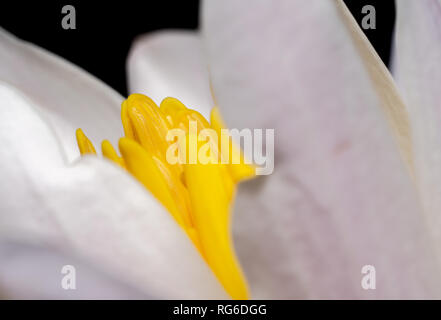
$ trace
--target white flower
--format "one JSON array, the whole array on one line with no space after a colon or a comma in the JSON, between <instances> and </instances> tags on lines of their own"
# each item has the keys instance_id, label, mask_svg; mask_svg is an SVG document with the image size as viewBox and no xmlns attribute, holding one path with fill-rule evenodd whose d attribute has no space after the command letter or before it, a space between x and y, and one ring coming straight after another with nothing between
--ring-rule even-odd
<instances>
[{"instance_id":1,"label":"white flower","mask_svg":"<svg viewBox=\"0 0 441 320\"><path fill-rule=\"evenodd\" d=\"M128 59L129 84L132 91L145 92L157 101L170 94L190 106L200 106L204 116L213 105L210 88L230 127L275 128L275 170L272 175L247 182L240 186L236 201L234 226L235 244L254 298L441 298L439 227L441 158L438 148L441 132L438 128L440 97L436 79L441 77L438 13L440 3L436 0L398 2L398 24L394 68L406 100L404 105L387 70L340 1L245 1L224 0L204 2L202 10L202 34L187 32L160 32L137 40ZM122 135L119 119L120 96L84 72L36 47L22 42L2 32L0 36L0 177L0 235L9 241L27 241L64 250L149 296L163 298L226 298L226 294L186 236L160 204L130 176L105 161L87 157L79 160L73 132L81 126L95 143L110 137L112 142ZM377 290L366 290L361 287L361 268L369 263L377 269ZM16 265L11 263L11 268L0 268L0 292L5 278ZM23 260L30 264L47 260L47 255L38 255ZM94 286L121 286L106 278ZM15 288L14 283L8 283L7 288Z\"/></svg>"}]
</instances>

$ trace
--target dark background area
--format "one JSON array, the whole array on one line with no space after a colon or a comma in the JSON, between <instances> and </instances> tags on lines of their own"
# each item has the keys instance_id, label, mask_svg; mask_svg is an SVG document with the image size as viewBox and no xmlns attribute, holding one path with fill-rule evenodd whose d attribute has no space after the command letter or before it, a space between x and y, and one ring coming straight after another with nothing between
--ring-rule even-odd
<instances>
[{"instance_id":1,"label":"dark background area","mask_svg":"<svg viewBox=\"0 0 441 320\"><path fill-rule=\"evenodd\" d=\"M36 44L63 57L93 74L124 95L127 95L125 64L126 58L133 40L136 36L151 31L167 28L197 29L198 25L198 18L199 0L194 0L122 1L95 2L89 1L35 1L27 3L18 0L13 2L9 1L2 1L0 8L0 26L21 38ZM345 2L360 24L363 16L361 12L362 7L367 4L373 5L376 9L376 29L364 31L385 63L389 63L390 48L395 16L394 0L346 0ZM76 30L64 30L61 26L62 17L61 8L69 4L76 8Z\"/></svg>"}]
</instances>

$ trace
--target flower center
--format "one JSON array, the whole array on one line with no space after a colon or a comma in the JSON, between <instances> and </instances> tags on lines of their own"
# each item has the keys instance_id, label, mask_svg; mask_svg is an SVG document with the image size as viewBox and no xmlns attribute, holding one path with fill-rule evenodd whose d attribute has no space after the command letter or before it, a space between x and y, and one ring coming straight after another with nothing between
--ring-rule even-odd
<instances>
[{"instance_id":1,"label":"flower center","mask_svg":"<svg viewBox=\"0 0 441 320\"><path fill-rule=\"evenodd\" d=\"M247 299L248 295L246 282L233 249L231 234L231 207L237 184L242 180L254 177L255 173L254 167L245 164L241 151L232 144L229 136L225 141L223 132L224 124L216 107L211 110L210 124L199 112L187 108L177 99L167 98L162 101L159 108L149 97L139 94L132 94L122 103L121 116L125 136L119 140L120 157L107 139L102 142L102 154L129 172L151 192L167 209L191 240L225 289L235 299ZM79 128L76 133L80 154L96 154L95 147ZM202 135L197 132L211 131L216 135ZM236 156L240 157L240 164L229 160ZM169 161L176 152L178 161ZM170 135L173 131L183 133L182 135ZM198 129L195 133L192 127ZM201 156L208 161L202 161ZM227 147L223 148L227 140Z\"/></svg>"}]
</instances>

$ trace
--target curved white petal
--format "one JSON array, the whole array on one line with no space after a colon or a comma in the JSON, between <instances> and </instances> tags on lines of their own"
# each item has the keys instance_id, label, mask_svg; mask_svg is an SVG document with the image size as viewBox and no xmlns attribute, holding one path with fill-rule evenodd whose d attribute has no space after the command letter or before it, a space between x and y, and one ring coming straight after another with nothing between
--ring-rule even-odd
<instances>
[{"instance_id":1,"label":"curved white petal","mask_svg":"<svg viewBox=\"0 0 441 320\"><path fill-rule=\"evenodd\" d=\"M50 242L62 242L62 236L57 223L48 213L45 185L46 179L63 166L62 152L58 141L55 137L54 133L35 110L36 106L31 101L15 88L0 82L0 176L2 180L0 187L0 235L7 234L11 237L34 239L38 238L45 239Z\"/></svg>"},{"instance_id":2,"label":"curved white petal","mask_svg":"<svg viewBox=\"0 0 441 320\"><path fill-rule=\"evenodd\" d=\"M76 144L75 131L80 126L84 131L97 146L105 137L115 143L122 134L122 130L119 113L122 97L112 89L89 74L68 62L36 46L19 40L0 28L0 80L9 83L23 91L27 96L35 102L53 127L57 135L60 139L68 161L71 161L79 156Z\"/></svg>"},{"instance_id":3,"label":"curved white petal","mask_svg":"<svg viewBox=\"0 0 441 320\"><path fill-rule=\"evenodd\" d=\"M15 299L139 299L152 298L137 291L109 276L74 256L69 252L63 252L47 247L37 246L19 242L1 241L0 246L0 298ZM74 281L75 288L66 289L62 287L64 277L64 284L73 285L70 281Z\"/></svg>"},{"instance_id":4,"label":"curved white petal","mask_svg":"<svg viewBox=\"0 0 441 320\"><path fill-rule=\"evenodd\" d=\"M406 101L410 116L414 143L416 176L423 202L438 240L441 241L441 92L440 88L441 78L441 2L437 0L429 0L415 1L403 0L397 2L397 19L395 36L394 65L394 75Z\"/></svg>"},{"instance_id":5,"label":"curved white petal","mask_svg":"<svg viewBox=\"0 0 441 320\"><path fill-rule=\"evenodd\" d=\"M191 242L170 215L147 190L126 172L108 161L92 157L82 159L70 167L65 167L58 149L58 142L49 128L36 113L31 102L14 89L7 86L0 86L0 142L2 146L0 161L0 174L2 181L0 188L0 236L10 239L47 243L58 246L64 250L70 249L88 262L108 272L117 279L129 283L150 296L160 298L228 298L224 290Z\"/></svg>"},{"instance_id":6,"label":"curved white petal","mask_svg":"<svg viewBox=\"0 0 441 320\"><path fill-rule=\"evenodd\" d=\"M275 172L270 176L262 177L241 186L237 197L235 227L237 249L250 283L253 296L259 298L409 298L440 297L441 291L438 263L417 196L390 126L399 124L394 111L405 117L398 100L382 101L397 95L379 91L373 80L381 81L393 88L384 66L378 66L379 61L375 54L363 52L371 49L339 2L291 0L281 1L205 1L203 9L203 34L209 60L213 90L218 103L232 128L275 128ZM361 285L363 265L373 265L376 269L377 290L364 290Z\"/></svg>"},{"instance_id":7,"label":"curved white petal","mask_svg":"<svg viewBox=\"0 0 441 320\"><path fill-rule=\"evenodd\" d=\"M224 290L191 242L163 206L140 184L124 171L109 162L92 157L83 159L68 171L58 177L52 184L54 196L48 200L57 216L59 222L72 245L80 253L118 275L118 279L124 279L133 285L142 288L147 288L150 295L162 298L202 299L228 298Z\"/></svg>"},{"instance_id":8,"label":"curved white petal","mask_svg":"<svg viewBox=\"0 0 441 320\"><path fill-rule=\"evenodd\" d=\"M178 99L188 107L197 110L208 118L213 104L210 89L207 69L201 47L199 33L192 31L179 31L160 31L137 38L131 49L127 64L130 93L143 93L149 96L159 104L163 99L170 96Z\"/></svg>"}]
</instances>

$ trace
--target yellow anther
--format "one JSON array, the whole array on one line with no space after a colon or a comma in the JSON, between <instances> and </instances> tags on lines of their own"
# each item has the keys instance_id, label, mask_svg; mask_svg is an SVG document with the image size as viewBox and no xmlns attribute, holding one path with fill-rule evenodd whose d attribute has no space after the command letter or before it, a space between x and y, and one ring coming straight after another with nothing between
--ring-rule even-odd
<instances>
[{"instance_id":1,"label":"yellow anther","mask_svg":"<svg viewBox=\"0 0 441 320\"><path fill-rule=\"evenodd\" d=\"M146 96L138 95L134 98L130 97L126 100L127 112L133 132L134 138L144 148L151 153L159 157L163 157L164 156L169 145L165 139L167 133L169 129L168 123L165 117L156 105L152 105Z\"/></svg>"},{"instance_id":2,"label":"yellow anther","mask_svg":"<svg viewBox=\"0 0 441 320\"><path fill-rule=\"evenodd\" d=\"M187 189L183 184L179 176L175 175L173 170L171 170L169 166L158 158L154 157L154 160L157 166L166 182L169 189L171 195L174 200L177 207L187 228L194 226L191 218L191 205Z\"/></svg>"},{"instance_id":3,"label":"yellow anther","mask_svg":"<svg viewBox=\"0 0 441 320\"><path fill-rule=\"evenodd\" d=\"M135 140L135 137L134 130L129 117L127 104L127 100L125 100L122 102L121 111L121 119L125 135L128 138Z\"/></svg>"},{"instance_id":4,"label":"yellow anther","mask_svg":"<svg viewBox=\"0 0 441 320\"><path fill-rule=\"evenodd\" d=\"M128 171L138 179L170 212L181 226L185 227L183 219L169 190L167 182L152 155L138 144L138 143L128 138L121 138L119 142L119 148L127 167Z\"/></svg>"},{"instance_id":5,"label":"yellow anther","mask_svg":"<svg viewBox=\"0 0 441 320\"><path fill-rule=\"evenodd\" d=\"M187 132L188 132L190 123L192 122L196 122L197 126L197 131L200 131L204 129L210 128L210 125L206 119L198 112L194 110L188 109L184 110L182 110L177 112L176 116L176 120L178 124L178 126L177 127L182 129Z\"/></svg>"},{"instance_id":6,"label":"yellow anther","mask_svg":"<svg viewBox=\"0 0 441 320\"><path fill-rule=\"evenodd\" d=\"M238 299L248 299L247 285L234 252L231 236L230 225L231 204L234 198L237 183L246 178L254 176L254 167L245 164L241 150L231 144L231 138L227 135L226 146L222 146L221 131L224 126L218 110L214 109L211 115L211 124L197 111L189 109L175 98L165 98L159 107L149 98L140 94L132 94L122 103L121 118L125 135L119 142L120 157L108 140L104 140L101 145L103 156L125 168L159 200L181 226L231 297ZM81 154L96 153L93 145L79 128L76 133ZM168 155L175 156L175 151L183 153L178 159L184 158L185 165L167 161ZM240 156L241 164L222 163L223 159L230 160L231 154ZM167 134L182 132L182 136L170 135L177 141L167 141ZM171 132L170 129L183 129Z\"/></svg>"},{"instance_id":7,"label":"yellow anther","mask_svg":"<svg viewBox=\"0 0 441 320\"><path fill-rule=\"evenodd\" d=\"M184 165L185 178L193 207L193 216L195 227L198 231L201 242L202 249L205 254L208 263L226 290L235 299L248 299L247 287L242 272L232 249L230 225L228 212L230 211L230 201L224 186L224 179L221 169L219 165L211 164L204 165L200 164L190 165L192 164Z\"/></svg>"},{"instance_id":8,"label":"yellow anther","mask_svg":"<svg viewBox=\"0 0 441 320\"><path fill-rule=\"evenodd\" d=\"M160 105L160 109L165 115L170 125L174 128L178 127L178 119L179 113L183 111L188 110L185 105L175 98L168 97L164 99L163 100Z\"/></svg>"},{"instance_id":9,"label":"yellow anther","mask_svg":"<svg viewBox=\"0 0 441 320\"><path fill-rule=\"evenodd\" d=\"M96 154L95 148L94 147L92 143L83 132L79 127L76 131L76 136L77 142L80 152L81 155L90 154Z\"/></svg>"},{"instance_id":10,"label":"yellow anther","mask_svg":"<svg viewBox=\"0 0 441 320\"><path fill-rule=\"evenodd\" d=\"M225 137L222 133L222 129L226 128L223 120L217 107L214 107L211 111L211 127L217 132L218 138L218 143L222 152L222 156L224 160L228 162L228 168L233 179L237 183L241 181L255 177L255 166L245 163L245 159L243 154L240 149L236 146L230 137ZM240 159L240 163L234 163L233 159Z\"/></svg>"},{"instance_id":11,"label":"yellow anther","mask_svg":"<svg viewBox=\"0 0 441 320\"><path fill-rule=\"evenodd\" d=\"M182 184L171 176L171 174L159 159L150 154L136 142L128 138L121 138L119 142L119 148L127 168L130 173L139 181L165 206L175 219L180 226L188 233L196 246L200 251L200 245L198 236L194 231L193 223L191 219L188 206L190 206L188 192Z\"/></svg>"},{"instance_id":12,"label":"yellow anther","mask_svg":"<svg viewBox=\"0 0 441 320\"><path fill-rule=\"evenodd\" d=\"M117 152L115 150L112 145L108 140L104 140L103 142L102 140L101 148L103 156L108 159L114 162L123 168L125 168L125 166L123 158L118 156Z\"/></svg>"}]
</instances>

